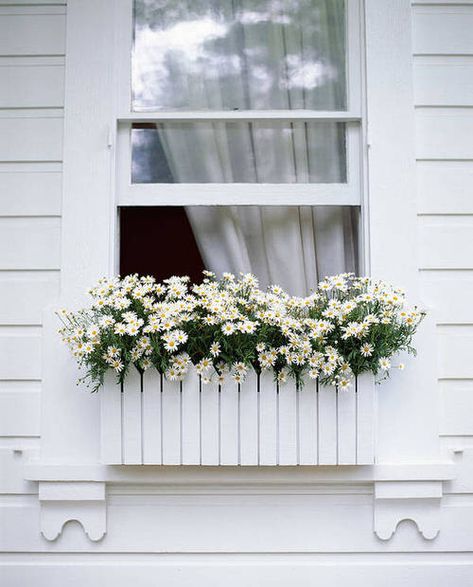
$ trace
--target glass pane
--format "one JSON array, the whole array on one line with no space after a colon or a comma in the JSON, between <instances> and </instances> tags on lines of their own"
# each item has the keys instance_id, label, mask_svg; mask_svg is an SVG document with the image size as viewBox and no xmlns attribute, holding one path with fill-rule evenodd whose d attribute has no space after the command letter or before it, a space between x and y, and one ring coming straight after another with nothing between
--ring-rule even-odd
<instances>
[{"instance_id":1,"label":"glass pane","mask_svg":"<svg viewBox=\"0 0 473 587\"><path fill-rule=\"evenodd\" d=\"M190 275L193 281L200 281L204 267L220 275L224 272L250 272L258 276L261 288L276 283L294 295L307 295L324 276L345 272L358 272L358 240L359 208L336 206L303 207L291 206L198 206L194 207L129 207L120 209L120 270L122 275L136 273L153 275L160 281L172 275ZM166 255L157 255L156 250L166 250Z\"/></svg>"},{"instance_id":2,"label":"glass pane","mask_svg":"<svg viewBox=\"0 0 473 587\"><path fill-rule=\"evenodd\" d=\"M267 122L212 122L184 123L134 124L132 130L132 183L342 183L346 182L346 161L345 124L330 122L297 122L289 123Z\"/></svg>"},{"instance_id":3,"label":"glass pane","mask_svg":"<svg viewBox=\"0 0 473 587\"><path fill-rule=\"evenodd\" d=\"M344 0L134 0L134 43L132 59L132 108L136 111L163 109L217 110L228 109L297 109L346 110L346 33Z\"/></svg>"}]
</instances>

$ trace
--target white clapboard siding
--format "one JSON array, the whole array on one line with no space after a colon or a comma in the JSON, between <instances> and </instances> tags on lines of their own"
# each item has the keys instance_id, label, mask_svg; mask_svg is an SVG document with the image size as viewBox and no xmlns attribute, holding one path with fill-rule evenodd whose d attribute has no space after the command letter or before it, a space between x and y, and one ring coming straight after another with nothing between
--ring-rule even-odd
<instances>
[{"instance_id":1,"label":"white clapboard siding","mask_svg":"<svg viewBox=\"0 0 473 587\"><path fill-rule=\"evenodd\" d=\"M38 380L41 376L41 334L39 328L0 328L0 380Z\"/></svg>"},{"instance_id":2,"label":"white clapboard siding","mask_svg":"<svg viewBox=\"0 0 473 587\"><path fill-rule=\"evenodd\" d=\"M50 55L63 55L65 51L65 14L13 14L11 15L3 15L0 21L0 55L9 56Z\"/></svg>"},{"instance_id":3,"label":"white clapboard siding","mask_svg":"<svg viewBox=\"0 0 473 587\"><path fill-rule=\"evenodd\" d=\"M62 175L60 171L47 171L31 170L26 163L22 169L0 172L0 216L55 216L61 213Z\"/></svg>"},{"instance_id":4,"label":"white clapboard siding","mask_svg":"<svg viewBox=\"0 0 473 587\"><path fill-rule=\"evenodd\" d=\"M64 65L47 65L19 64L3 65L0 61L0 78L2 82L0 86L0 108L31 108L62 107L64 103Z\"/></svg>"},{"instance_id":5,"label":"white clapboard siding","mask_svg":"<svg viewBox=\"0 0 473 587\"><path fill-rule=\"evenodd\" d=\"M473 161L417 161L417 185L418 211L423 214L473 214L473 199L471 195L473 191Z\"/></svg>"},{"instance_id":6,"label":"white clapboard siding","mask_svg":"<svg viewBox=\"0 0 473 587\"><path fill-rule=\"evenodd\" d=\"M473 6L469 5L461 6L448 5L444 6L417 6L413 8L413 54L432 54L453 55L457 54L464 55L473 53L473 36L471 32L473 28Z\"/></svg>"},{"instance_id":7,"label":"white clapboard siding","mask_svg":"<svg viewBox=\"0 0 473 587\"><path fill-rule=\"evenodd\" d=\"M468 108L445 108L425 109L416 109L416 155L418 159L450 160L461 159L473 159L473 143L471 139L473 132L473 111Z\"/></svg>"},{"instance_id":8,"label":"white clapboard siding","mask_svg":"<svg viewBox=\"0 0 473 587\"><path fill-rule=\"evenodd\" d=\"M442 381L440 387L441 391L442 405L441 423L440 428L441 434L451 436L473 436L473 380L449 380L447 381Z\"/></svg>"},{"instance_id":9,"label":"white clapboard siding","mask_svg":"<svg viewBox=\"0 0 473 587\"><path fill-rule=\"evenodd\" d=\"M420 238L419 253L419 267L426 269L473 269L473 216L435 216L433 217L420 217L419 222L419 234Z\"/></svg>"},{"instance_id":10,"label":"white clapboard siding","mask_svg":"<svg viewBox=\"0 0 473 587\"><path fill-rule=\"evenodd\" d=\"M1 271L0 276L0 325L40 325L42 321L42 311L46 305L52 304L58 298L59 288L59 271Z\"/></svg>"},{"instance_id":11,"label":"white clapboard siding","mask_svg":"<svg viewBox=\"0 0 473 587\"><path fill-rule=\"evenodd\" d=\"M473 106L473 57L452 57L448 56L432 57L423 57L415 57L414 64L414 80L415 104L419 106Z\"/></svg>"},{"instance_id":12,"label":"white clapboard siding","mask_svg":"<svg viewBox=\"0 0 473 587\"><path fill-rule=\"evenodd\" d=\"M421 298L427 306L435 309L435 316L438 324L473 324L473 272L469 271L441 271L427 271L421 272L420 276Z\"/></svg>"},{"instance_id":13,"label":"white clapboard siding","mask_svg":"<svg viewBox=\"0 0 473 587\"><path fill-rule=\"evenodd\" d=\"M332 386L320 386L309 378L298 388L293 380L279 386L267 372L260 377L251 371L245 382L238 384L229 379L223 383L201 384L199 377L194 371L181 382L170 382L156 372L148 371L141 377L134 368L127 377L122 389L113 377L107 377L102 396L102 462L107 464L196 465L212 466L223 465L269 466L374 464L375 454L375 392L373 376L369 375L360 376L357 384L348 390L338 391Z\"/></svg>"},{"instance_id":14,"label":"white clapboard siding","mask_svg":"<svg viewBox=\"0 0 473 587\"><path fill-rule=\"evenodd\" d=\"M35 382L3 382L0 386L0 437L30 437L39 436L40 432L40 396L39 385Z\"/></svg>"},{"instance_id":15,"label":"white clapboard siding","mask_svg":"<svg viewBox=\"0 0 473 587\"><path fill-rule=\"evenodd\" d=\"M0 119L0 160L5 162L28 161L62 161L63 126L63 119L59 117L6 117Z\"/></svg>"},{"instance_id":16,"label":"white clapboard siding","mask_svg":"<svg viewBox=\"0 0 473 587\"><path fill-rule=\"evenodd\" d=\"M0 269L4 270L37 269L56 269L60 267L60 218L0 218Z\"/></svg>"}]
</instances>

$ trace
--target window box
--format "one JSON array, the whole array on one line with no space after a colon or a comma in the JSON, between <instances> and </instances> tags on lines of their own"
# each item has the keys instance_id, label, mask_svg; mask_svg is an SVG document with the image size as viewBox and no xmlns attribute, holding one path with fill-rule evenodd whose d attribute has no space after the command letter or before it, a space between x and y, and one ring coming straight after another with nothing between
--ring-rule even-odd
<instances>
[{"instance_id":1,"label":"window box","mask_svg":"<svg viewBox=\"0 0 473 587\"><path fill-rule=\"evenodd\" d=\"M210 466L233 465L251 466L302 465L369 465L375 463L375 384L372 374L363 374L349 390L340 391L330 386L321 386L308 378L299 390L293 380L277 387L272 374L250 373L244 383L207 384L202 385L196 372L190 372L182 383L168 381L153 369L149 369L142 377L135 369L129 375L121 388L110 375L101 391L102 463L112 465L203 465Z\"/></svg>"}]
</instances>

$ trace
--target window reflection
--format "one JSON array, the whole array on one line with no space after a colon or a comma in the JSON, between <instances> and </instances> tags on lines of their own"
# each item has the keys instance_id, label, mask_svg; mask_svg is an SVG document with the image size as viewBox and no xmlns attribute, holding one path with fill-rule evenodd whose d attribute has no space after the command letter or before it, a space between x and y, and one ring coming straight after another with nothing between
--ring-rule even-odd
<instances>
[{"instance_id":1,"label":"window reflection","mask_svg":"<svg viewBox=\"0 0 473 587\"><path fill-rule=\"evenodd\" d=\"M342 110L346 108L346 65L345 4L342 0L134 0L134 39L132 70L133 110L162 109L218 110L223 109L305 109Z\"/></svg>"}]
</instances>

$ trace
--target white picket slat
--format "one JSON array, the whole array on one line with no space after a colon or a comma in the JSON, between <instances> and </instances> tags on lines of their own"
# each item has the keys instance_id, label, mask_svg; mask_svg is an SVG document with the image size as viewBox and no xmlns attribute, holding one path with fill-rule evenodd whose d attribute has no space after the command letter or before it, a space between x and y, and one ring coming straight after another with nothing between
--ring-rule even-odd
<instances>
[{"instance_id":1,"label":"white picket slat","mask_svg":"<svg viewBox=\"0 0 473 587\"><path fill-rule=\"evenodd\" d=\"M278 402L277 395L277 386L273 374L267 371L263 371L259 378L259 465L277 465L278 443L278 415L277 406Z\"/></svg>"},{"instance_id":2,"label":"white picket slat","mask_svg":"<svg viewBox=\"0 0 473 587\"><path fill-rule=\"evenodd\" d=\"M239 465L239 438L238 415L238 384L228 378L220 387L220 465Z\"/></svg>"},{"instance_id":3,"label":"white picket slat","mask_svg":"<svg viewBox=\"0 0 473 587\"><path fill-rule=\"evenodd\" d=\"M299 464L304 465L316 465L318 461L318 421L317 382L311 379L307 379L299 392L298 412L299 424Z\"/></svg>"},{"instance_id":4,"label":"white picket slat","mask_svg":"<svg viewBox=\"0 0 473 587\"><path fill-rule=\"evenodd\" d=\"M143 392L142 396L143 408L142 414L143 420L142 424L143 428L143 454L142 456L143 464L162 464L162 449L161 428L162 424L161 403L161 375L154 369L148 369L143 375Z\"/></svg>"},{"instance_id":5,"label":"white picket slat","mask_svg":"<svg viewBox=\"0 0 473 587\"><path fill-rule=\"evenodd\" d=\"M142 382L140 373L132 366L123 384L123 418L122 422L123 430L123 464L142 464Z\"/></svg>"},{"instance_id":6,"label":"white picket slat","mask_svg":"<svg viewBox=\"0 0 473 587\"><path fill-rule=\"evenodd\" d=\"M219 465L219 387L217 383L213 382L208 384L201 384L201 465Z\"/></svg>"},{"instance_id":7,"label":"white picket slat","mask_svg":"<svg viewBox=\"0 0 473 587\"><path fill-rule=\"evenodd\" d=\"M101 458L103 463L110 464L122 464L122 402L123 394L121 390L121 386L117 385L116 376L111 372L105 376L103 389L100 391L101 395Z\"/></svg>"},{"instance_id":8,"label":"white picket slat","mask_svg":"<svg viewBox=\"0 0 473 587\"><path fill-rule=\"evenodd\" d=\"M297 412L298 396L299 393L297 389L295 380L291 378L285 383L279 384L278 388L279 392L278 411L278 465L293 465L298 463L298 428L297 424L298 416Z\"/></svg>"},{"instance_id":9,"label":"white picket slat","mask_svg":"<svg viewBox=\"0 0 473 587\"><path fill-rule=\"evenodd\" d=\"M240 441L240 465L258 465L258 403L257 376L254 371L250 371L247 376L245 381L240 385L239 397Z\"/></svg>"},{"instance_id":10,"label":"white picket slat","mask_svg":"<svg viewBox=\"0 0 473 587\"><path fill-rule=\"evenodd\" d=\"M357 377L357 390L357 432L356 436L357 440L357 464L374 464L375 456L375 417L374 419L375 409L376 393L374 379L371 374L365 373Z\"/></svg>"},{"instance_id":11,"label":"white picket slat","mask_svg":"<svg viewBox=\"0 0 473 587\"><path fill-rule=\"evenodd\" d=\"M319 385L318 400L318 415L319 465L333 465L337 464L337 394L334 386Z\"/></svg>"},{"instance_id":12,"label":"white picket slat","mask_svg":"<svg viewBox=\"0 0 473 587\"><path fill-rule=\"evenodd\" d=\"M162 382L162 465L177 465L181 464L181 385L179 381L169 381L163 375Z\"/></svg>"},{"instance_id":13,"label":"white picket slat","mask_svg":"<svg viewBox=\"0 0 473 587\"><path fill-rule=\"evenodd\" d=\"M191 368L182 383L182 464L186 465L196 465L200 464L200 386L199 376L193 367Z\"/></svg>"},{"instance_id":14,"label":"white picket slat","mask_svg":"<svg viewBox=\"0 0 473 587\"><path fill-rule=\"evenodd\" d=\"M133 367L125 381L122 392L113 375L107 375L101 399L101 437L102 463L109 464L189 465L240 465L247 466L338 465L373 464L375 459L375 427L376 397L374 379L371 374L361 375L351 389L343 391L307 379L298 391L293 379L278 387L271 372L258 376L253 371L248 374L246 381L239 385L229 379L222 384L201 385L199 376L193 369L182 382L169 382L152 368L142 376Z\"/></svg>"},{"instance_id":15,"label":"white picket slat","mask_svg":"<svg viewBox=\"0 0 473 587\"><path fill-rule=\"evenodd\" d=\"M339 390L338 395L338 417L337 421L338 425L338 455L337 462L341 465L351 465L356 464L356 401L355 384L347 390Z\"/></svg>"}]
</instances>

